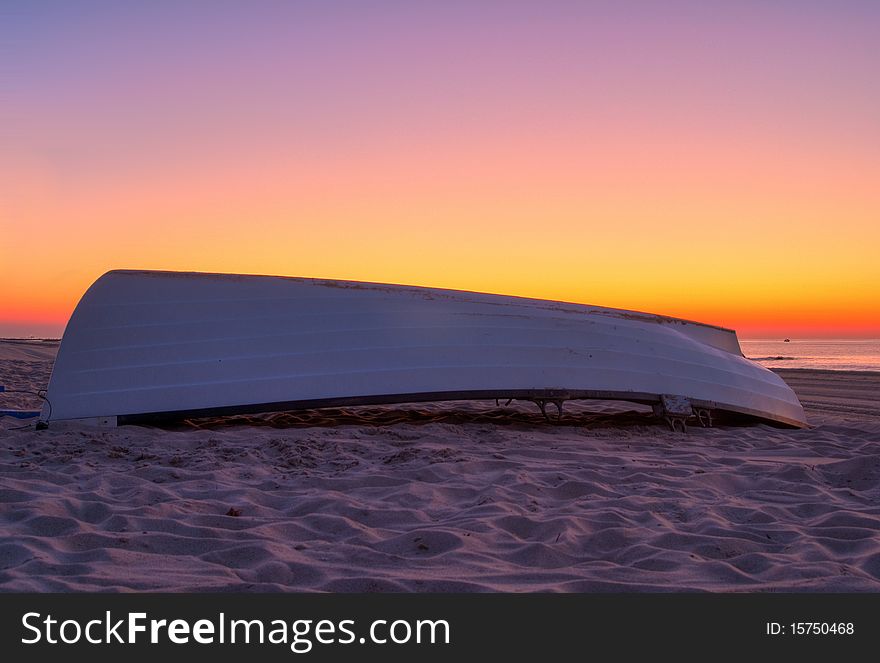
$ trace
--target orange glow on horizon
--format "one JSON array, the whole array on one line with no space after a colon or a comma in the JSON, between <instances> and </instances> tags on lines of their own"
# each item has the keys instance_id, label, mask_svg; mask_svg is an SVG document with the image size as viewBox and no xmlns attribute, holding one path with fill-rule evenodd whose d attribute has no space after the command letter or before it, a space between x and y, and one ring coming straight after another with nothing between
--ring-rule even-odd
<instances>
[{"instance_id":1,"label":"orange glow on horizon","mask_svg":"<svg viewBox=\"0 0 880 663\"><path fill-rule=\"evenodd\" d=\"M408 278L394 278L395 271L386 269L383 276L375 277L355 272L340 274L334 272L294 273L285 275L398 283L540 298L628 309L677 317L734 329L741 338L810 337L843 338L880 338L880 315L877 310L853 313L853 305L858 303L858 292L845 301L826 302L825 308L816 308L807 298L791 301L781 306L774 306L771 302L762 306L741 298L726 298L724 303L711 300L719 298L675 298L649 289L639 293L606 291L604 297L588 296L588 289L576 284L558 284L548 291L543 284L518 283L519 287L506 288L499 279L462 276L441 278L421 282ZM54 289L48 297L20 303L19 308L5 307L1 319L25 329L29 324L35 327L57 329L53 336L59 336L74 307L94 278L90 276L81 281L71 280L64 289ZM170 264L162 268L197 271L223 271L221 265L197 267L188 264ZM265 274L266 272L244 266L227 271ZM154 265L124 265L135 268L154 268Z\"/></svg>"}]
</instances>

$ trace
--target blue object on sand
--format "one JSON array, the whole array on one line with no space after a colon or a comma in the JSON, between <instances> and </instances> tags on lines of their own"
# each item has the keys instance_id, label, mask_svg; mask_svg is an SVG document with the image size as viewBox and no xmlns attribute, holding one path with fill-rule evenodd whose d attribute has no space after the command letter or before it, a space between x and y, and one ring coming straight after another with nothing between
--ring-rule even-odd
<instances>
[{"instance_id":1,"label":"blue object on sand","mask_svg":"<svg viewBox=\"0 0 880 663\"><path fill-rule=\"evenodd\" d=\"M7 416L11 416L20 419L26 419L35 417L39 416L40 412L38 411L14 410L8 409L0 409L0 417Z\"/></svg>"}]
</instances>

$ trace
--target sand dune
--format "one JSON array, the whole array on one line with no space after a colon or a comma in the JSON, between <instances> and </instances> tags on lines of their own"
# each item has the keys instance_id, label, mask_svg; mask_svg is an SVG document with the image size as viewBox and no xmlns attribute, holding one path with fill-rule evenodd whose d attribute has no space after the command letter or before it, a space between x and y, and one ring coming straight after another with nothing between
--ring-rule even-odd
<instances>
[{"instance_id":1,"label":"sand dune","mask_svg":"<svg viewBox=\"0 0 880 663\"><path fill-rule=\"evenodd\" d=\"M7 591L137 590L190 591L875 591L880 590L880 376L799 371L782 373L804 399L813 429L786 430L760 425L671 432L637 410L612 416L613 404L568 405L561 425L547 424L527 405L499 409L492 403L461 403L341 410L195 422L170 429L143 427L98 429L66 424L37 432L8 417L0 420L0 587ZM0 342L0 384L44 388L52 357L16 354Z\"/></svg>"}]
</instances>

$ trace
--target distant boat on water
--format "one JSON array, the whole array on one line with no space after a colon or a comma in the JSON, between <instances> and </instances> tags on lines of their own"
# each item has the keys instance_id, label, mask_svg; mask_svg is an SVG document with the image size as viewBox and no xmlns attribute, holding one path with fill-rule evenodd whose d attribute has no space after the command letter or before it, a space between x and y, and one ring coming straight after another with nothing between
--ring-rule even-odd
<instances>
[{"instance_id":1,"label":"distant boat on water","mask_svg":"<svg viewBox=\"0 0 880 663\"><path fill-rule=\"evenodd\" d=\"M790 341L790 339L789 338L785 338L784 341L785 343L789 343Z\"/></svg>"}]
</instances>

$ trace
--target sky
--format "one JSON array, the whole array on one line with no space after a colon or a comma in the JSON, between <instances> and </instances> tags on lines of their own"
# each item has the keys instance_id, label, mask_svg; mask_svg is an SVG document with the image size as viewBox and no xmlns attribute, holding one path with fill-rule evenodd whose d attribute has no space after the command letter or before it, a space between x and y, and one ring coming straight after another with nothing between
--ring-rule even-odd
<instances>
[{"instance_id":1,"label":"sky","mask_svg":"<svg viewBox=\"0 0 880 663\"><path fill-rule=\"evenodd\" d=\"M743 337L880 337L880 3L867 1L602 2L446 0L442 2L278 1L0 1L0 336L59 336L81 294L105 271L121 268L276 274L412 284L537 297L662 313L734 328Z\"/></svg>"}]
</instances>

